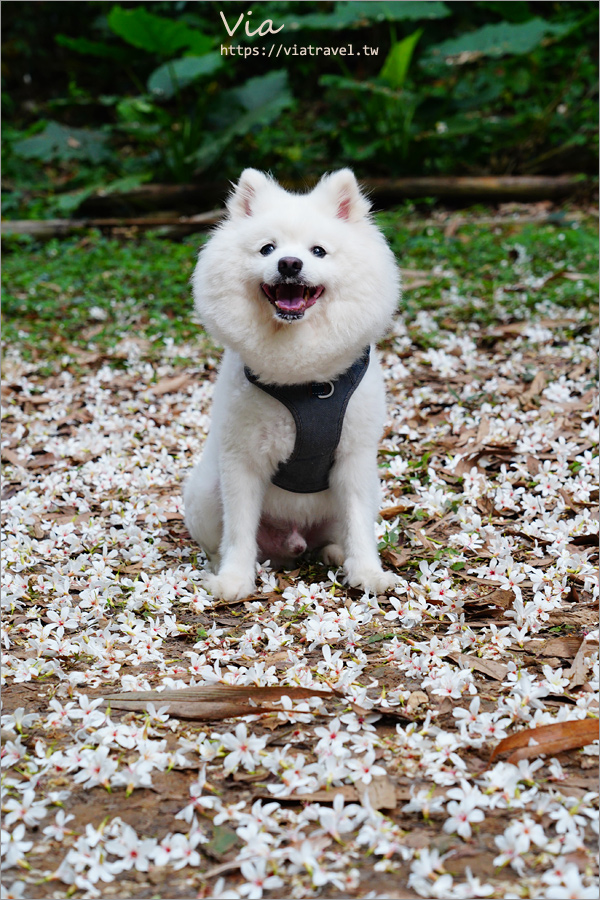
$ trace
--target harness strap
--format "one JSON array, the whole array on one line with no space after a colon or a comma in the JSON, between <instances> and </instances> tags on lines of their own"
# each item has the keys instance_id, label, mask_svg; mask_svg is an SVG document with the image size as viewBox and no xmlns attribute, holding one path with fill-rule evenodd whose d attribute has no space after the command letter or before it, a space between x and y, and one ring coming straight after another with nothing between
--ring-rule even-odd
<instances>
[{"instance_id":1,"label":"harness strap","mask_svg":"<svg viewBox=\"0 0 600 900\"><path fill-rule=\"evenodd\" d=\"M322 383L310 383L294 385L271 385L260 382L247 366L244 370L246 378L253 384L285 405L293 416L296 427L296 437L293 452L285 462L281 462L271 479L273 483L283 489L297 493L316 493L329 488L329 475L340 438L347 404L368 368L371 348L367 347L360 358L334 381Z\"/></svg>"}]
</instances>

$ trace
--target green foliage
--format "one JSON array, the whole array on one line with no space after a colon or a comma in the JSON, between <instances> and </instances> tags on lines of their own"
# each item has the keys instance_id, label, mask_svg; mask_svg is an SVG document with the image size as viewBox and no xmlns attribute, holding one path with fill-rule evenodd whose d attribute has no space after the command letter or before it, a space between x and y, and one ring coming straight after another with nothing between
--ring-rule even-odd
<instances>
[{"instance_id":1,"label":"green foliage","mask_svg":"<svg viewBox=\"0 0 600 900\"><path fill-rule=\"evenodd\" d=\"M116 46L103 42L90 40L83 37L74 38L63 34L58 34L55 39L59 45L83 55L102 58L122 62L127 58L127 50L122 47Z\"/></svg>"},{"instance_id":2,"label":"green foliage","mask_svg":"<svg viewBox=\"0 0 600 900\"><path fill-rule=\"evenodd\" d=\"M202 329L192 321L192 303L189 285L200 239L196 234L179 242L167 241L149 233L141 241L108 239L91 230L86 235L39 244L25 237L6 241L2 272L4 339L17 340L46 361L61 358L65 342L89 349L114 345L126 334L181 343L202 337ZM597 317L597 223L591 217L584 221L518 225L509 219L495 228L483 227L476 221L477 210L465 214L465 224L450 238L444 235L444 225L416 227L414 208L410 204L376 217L403 268L431 272L426 285L406 290L401 304L406 322L411 326L422 309L429 312L432 332L417 329L414 337L432 347L449 322L470 321L487 326L514 321L530 321L533 313L557 317L556 308L566 308L579 329L578 341L588 341L588 331ZM503 291L526 277L530 282L554 274L541 291ZM409 478L426 479L430 452L410 461ZM476 393L470 401L487 402L488 394ZM580 281L560 276L564 271L580 274ZM515 256L522 260L515 269Z\"/></svg>"},{"instance_id":3,"label":"green foliage","mask_svg":"<svg viewBox=\"0 0 600 900\"><path fill-rule=\"evenodd\" d=\"M350 2L343 0L336 3L333 12L324 14L294 15L283 20L283 24L295 30L340 30L346 28L363 27L367 24L382 21L395 22L445 18L451 13L444 2L429 2L425 0L414 2L407 0L400 2L378 2L378 0L354 0Z\"/></svg>"},{"instance_id":4,"label":"green foliage","mask_svg":"<svg viewBox=\"0 0 600 900\"><path fill-rule=\"evenodd\" d=\"M530 52L540 45L543 39L549 36L558 39L568 33L573 27L573 22L556 24L537 17L521 23L500 23L489 25L434 46L429 50L432 54L446 58L466 54L472 54L473 58L479 56L500 57L510 55L522 55Z\"/></svg>"},{"instance_id":5,"label":"green foliage","mask_svg":"<svg viewBox=\"0 0 600 900\"><path fill-rule=\"evenodd\" d=\"M35 159L47 162L55 159L66 160L88 160L93 163L99 162L107 156L106 142L107 136L103 132L86 129L62 127L59 123L51 121L47 123L43 132L16 142L13 146L14 152L26 159Z\"/></svg>"},{"instance_id":6,"label":"green foliage","mask_svg":"<svg viewBox=\"0 0 600 900\"><path fill-rule=\"evenodd\" d=\"M179 59L165 63L153 72L150 76L147 83L148 90L153 94L162 99L168 99L203 76L210 75L217 71L223 64L223 57L217 53L208 53L203 56L185 56Z\"/></svg>"},{"instance_id":7,"label":"green foliage","mask_svg":"<svg viewBox=\"0 0 600 900\"><path fill-rule=\"evenodd\" d=\"M190 29L183 21L177 21L151 13L141 6L127 11L117 5L111 11L108 17L108 24L113 31L130 45L161 56L169 56L184 48L197 55L202 55L212 48L213 40L200 32Z\"/></svg>"},{"instance_id":8,"label":"green foliage","mask_svg":"<svg viewBox=\"0 0 600 900\"><path fill-rule=\"evenodd\" d=\"M162 336L185 340L198 335L200 329L191 323L192 305L189 287L198 241L197 236L183 243L168 243L150 235L141 245L131 241L121 242L91 232L82 243L80 239L52 240L41 247L21 239L6 244L19 252L5 253L3 272L3 312L6 329L4 337L9 341L19 333L27 336L31 349L40 348L49 359L59 352L63 340L85 347L91 336L99 347L115 344L124 332L133 331L147 337Z\"/></svg>"},{"instance_id":9,"label":"green foliage","mask_svg":"<svg viewBox=\"0 0 600 900\"><path fill-rule=\"evenodd\" d=\"M249 8L231 4L223 6L230 27L243 18L231 38L223 24L218 4L151 2L130 7L105 0L59 5L26 2L5 5L3 172L3 212L20 216L52 215L74 209L95 190L150 181L232 180L247 163L298 180L341 165L352 165L359 176L400 176L441 174L596 172L598 122L597 5L585 0L540 5L524 2L336 2L256 2ZM268 19L278 34L246 36L245 21L253 32Z\"/></svg>"},{"instance_id":10,"label":"green foliage","mask_svg":"<svg viewBox=\"0 0 600 900\"><path fill-rule=\"evenodd\" d=\"M423 33L423 29L419 28L411 35L393 45L380 73L381 80L385 81L393 88L401 88L405 81L415 47L419 39Z\"/></svg>"}]
</instances>

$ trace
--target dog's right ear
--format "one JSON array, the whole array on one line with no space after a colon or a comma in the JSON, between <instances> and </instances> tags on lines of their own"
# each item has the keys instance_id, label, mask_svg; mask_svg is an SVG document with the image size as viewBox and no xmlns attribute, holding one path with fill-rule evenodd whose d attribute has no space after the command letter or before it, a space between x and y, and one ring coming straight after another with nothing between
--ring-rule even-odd
<instances>
[{"instance_id":1,"label":"dog's right ear","mask_svg":"<svg viewBox=\"0 0 600 900\"><path fill-rule=\"evenodd\" d=\"M237 184L227 200L227 208L232 218L253 215L255 209L256 197L259 192L273 183L271 179L263 173L258 170L251 168L247 168L242 173Z\"/></svg>"}]
</instances>

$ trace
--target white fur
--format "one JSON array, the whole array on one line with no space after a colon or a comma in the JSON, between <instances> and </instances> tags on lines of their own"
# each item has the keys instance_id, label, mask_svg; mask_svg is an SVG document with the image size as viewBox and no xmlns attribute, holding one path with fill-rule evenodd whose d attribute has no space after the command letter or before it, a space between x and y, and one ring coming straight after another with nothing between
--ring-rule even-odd
<instances>
[{"instance_id":1,"label":"white fur","mask_svg":"<svg viewBox=\"0 0 600 900\"><path fill-rule=\"evenodd\" d=\"M373 349L367 372L349 402L327 491L298 495L271 484L271 476L292 451L295 439L294 419L284 405L247 381L242 368L246 365L265 383L287 384L334 380L385 332L397 304L399 289L398 271L390 249L368 215L369 203L361 194L352 172L348 168L324 177L310 194L290 194L263 173L247 168L228 202L229 215L201 251L192 281L196 307L207 330L226 348L215 390L211 430L200 462L194 469L185 487L186 524L193 538L205 549L216 572L205 579L213 595L236 600L254 591L259 522L266 517L303 534L316 527L323 529L319 541L325 561L344 567L349 584L377 592L393 587L394 576L381 570L373 528L380 504L376 456L385 413L383 378ZM311 285L322 285L325 290L299 321L285 322L278 318L259 285L277 280L277 261L286 255L303 260L302 274ZM269 256L260 255L260 249L269 242L277 248ZM310 250L317 244L326 250L325 258L317 258Z\"/></svg>"}]
</instances>

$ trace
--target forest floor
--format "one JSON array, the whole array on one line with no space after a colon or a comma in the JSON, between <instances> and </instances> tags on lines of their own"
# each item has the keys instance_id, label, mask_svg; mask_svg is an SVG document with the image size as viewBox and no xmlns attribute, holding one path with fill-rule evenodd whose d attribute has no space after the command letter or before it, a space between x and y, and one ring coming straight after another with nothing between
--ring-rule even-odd
<instances>
[{"instance_id":1,"label":"forest floor","mask_svg":"<svg viewBox=\"0 0 600 900\"><path fill-rule=\"evenodd\" d=\"M375 597L344 586L341 573L310 559L293 571L258 570L256 593L237 604L215 600L202 587L204 558L184 527L181 487L205 440L219 352L194 321L188 287L198 238L175 243L125 232L109 239L94 233L61 242L8 241L4 260L3 485L3 896L137 898L580 898L597 896L598 769L598 542L597 221L586 210L538 205L418 216L408 208L378 218L404 270L404 297L394 327L379 349L386 377L389 415L379 453L384 502L377 530L384 564L399 575L397 590Z\"/></svg>"}]
</instances>

